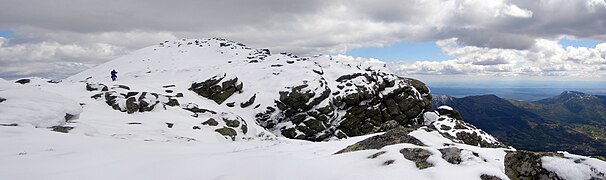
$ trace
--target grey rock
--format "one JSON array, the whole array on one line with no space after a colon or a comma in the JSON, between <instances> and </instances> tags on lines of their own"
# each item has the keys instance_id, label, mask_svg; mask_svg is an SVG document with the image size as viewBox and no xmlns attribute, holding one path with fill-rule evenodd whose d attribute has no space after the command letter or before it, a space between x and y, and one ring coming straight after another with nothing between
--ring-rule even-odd
<instances>
[{"instance_id":1,"label":"grey rock","mask_svg":"<svg viewBox=\"0 0 606 180\"><path fill-rule=\"evenodd\" d=\"M502 180L502 179L496 176L484 174L483 173L480 177L481 180Z\"/></svg>"},{"instance_id":2,"label":"grey rock","mask_svg":"<svg viewBox=\"0 0 606 180\"><path fill-rule=\"evenodd\" d=\"M52 129L52 131L64 133L68 133L70 130L74 129L74 127L66 126L54 126L50 128Z\"/></svg>"},{"instance_id":3,"label":"grey rock","mask_svg":"<svg viewBox=\"0 0 606 180\"><path fill-rule=\"evenodd\" d=\"M255 102L256 96L256 94L255 94L250 98L249 99L249 100L240 104L241 109L242 108L245 108L251 105Z\"/></svg>"},{"instance_id":4,"label":"grey rock","mask_svg":"<svg viewBox=\"0 0 606 180\"><path fill-rule=\"evenodd\" d=\"M406 143L412 144L420 146L426 146L420 141L413 136L407 135L415 129L402 127L400 127L390 130L385 133L381 135L374 136L361 141L347 147L335 153L336 154L344 153L362 150L375 149L380 149L386 146L395 144Z\"/></svg>"},{"instance_id":5,"label":"grey rock","mask_svg":"<svg viewBox=\"0 0 606 180\"><path fill-rule=\"evenodd\" d=\"M24 84L30 83L30 79L20 79L16 81L15 82L15 83Z\"/></svg>"},{"instance_id":6,"label":"grey rock","mask_svg":"<svg viewBox=\"0 0 606 180\"><path fill-rule=\"evenodd\" d=\"M209 119L201 124L204 124L202 125L217 126L218 124L218 123L215 119L211 118Z\"/></svg>"},{"instance_id":7,"label":"grey rock","mask_svg":"<svg viewBox=\"0 0 606 180\"><path fill-rule=\"evenodd\" d=\"M228 127L224 127L222 128L214 130L224 136L230 137L233 140L231 141L235 141L235 137L237 136L237 132L233 129Z\"/></svg>"},{"instance_id":8,"label":"grey rock","mask_svg":"<svg viewBox=\"0 0 606 180\"><path fill-rule=\"evenodd\" d=\"M199 95L212 100L219 104L223 103L224 101L232 95L237 92L241 92L243 87L243 83L239 82L237 77L233 79L224 80L225 76L221 77L215 76L203 82L194 82L188 90L191 90Z\"/></svg>"},{"instance_id":9,"label":"grey rock","mask_svg":"<svg viewBox=\"0 0 606 180\"><path fill-rule=\"evenodd\" d=\"M510 179L515 180L559 180L563 179L556 174L545 169L542 166L541 158L544 156L550 156L563 157L563 154L553 153L543 153L524 151L511 151L506 154L504 163L505 167L505 173Z\"/></svg>"},{"instance_id":10,"label":"grey rock","mask_svg":"<svg viewBox=\"0 0 606 180\"><path fill-rule=\"evenodd\" d=\"M404 155L405 158L409 160L414 162L417 168L422 169L424 169L435 166L427 161L428 158L432 155L429 151L419 148L405 148L400 150L400 153Z\"/></svg>"},{"instance_id":11,"label":"grey rock","mask_svg":"<svg viewBox=\"0 0 606 180\"><path fill-rule=\"evenodd\" d=\"M454 147L449 147L451 148L447 148L439 149L439 150L442 154L442 158L448 162L452 164L460 164L461 162L461 156L460 158L461 152L462 150L458 148Z\"/></svg>"}]
</instances>

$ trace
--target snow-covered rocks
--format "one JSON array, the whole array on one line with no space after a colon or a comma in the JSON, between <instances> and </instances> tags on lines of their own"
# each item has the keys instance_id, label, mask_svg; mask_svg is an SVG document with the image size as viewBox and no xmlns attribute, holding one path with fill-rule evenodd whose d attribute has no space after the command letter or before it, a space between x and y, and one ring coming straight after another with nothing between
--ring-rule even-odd
<instances>
[{"instance_id":1,"label":"snow-covered rocks","mask_svg":"<svg viewBox=\"0 0 606 180\"><path fill-rule=\"evenodd\" d=\"M320 77L317 81L305 82L300 85L291 87L286 91L281 91L275 107L267 107L266 111L257 115L257 119L262 126L275 131L279 130L282 135L289 138L304 139L316 141L325 140L332 137L341 138L356 136L388 130L398 125L417 126L421 124L423 120L421 116L423 112L429 109L430 94L426 86L418 81L413 79L400 78L392 74L373 69L370 67L359 73L341 75L332 82L318 73ZM336 84L335 88L331 88L330 84ZM328 73L328 69L322 71Z\"/></svg>"},{"instance_id":2,"label":"snow-covered rocks","mask_svg":"<svg viewBox=\"0 0 606 180\"><path fill-rule=\"evenodd\" d=\"M77 118L82 111L82 109L78 103L66 98L62 95L45 91L41 88L19 85L0 79L0 124L5 126L9 125L13 126L24 125L29 125L40 128L58 128L72 120Z\"/></svg>"},{"instance_id":3,"label":"snow-covered rocks","mask_svg":"<svg viewBox=\"0 0 606 180\"><path fill-rule=\"evenodd\" d=\"M194 82L188 90L194 91L199 95L212 100L216 102L217 104L221 104L232 95L237 92L241 93L243 87L243 83L238 81L237 77L230 78L226 78L226 74L219 76L215 76L203 82Z\"/></svg>"},{"instance_id":4,"label":"snow-covered rocks","mask_svg":"<svg viewBox=\"0 0 606 180\"><path fill-rule=\"evenodd\" d=\"M92 95L91 98L99 100L104 100L107 105L111 106L115 110L116 110L130 114L137 112L146 112L155 110L157 108L166 109L166 106L179 106L179 101L171 96L162 95L157 93L151 92L140 92L130 91L130 87L123 85L118 85L110 89L106 86L102 84L95 84L87 83L85 88L89 91L93 91L97 94Z\"/></svg>"},{"instance_id":5,"label":"snow-covered rocks","mask_svg":"<svg viewBox=\"0 0 606 180\"><path fill-rule=\"evenodd\" d=\"M417 169L414 174L424 174L437 179L445 179L449 178L458 179L468 179L487 178L508 179L502 166L505 153L514 149L492 148L484 148L457 142L445 137L440 133L425 127L414 129L402 127L398 127L380 135L373 136L353 144L337 152L338 156L359 151L366 151L365 154L370 154L364 159L360 159L361 162L368 161L374 161L381 166L390 166L397 169L408 171L412 168ZM466 173L456 173L460 171Z\"/></svg>"},{"instance_id":6,"label":"snow-covered rocks","mask_svg":"<svg viewBox=\"0 0 606 180\"><path fill-rule=\"evenodd\" d=\"M211 39L186 39L166 42L136 51L128 55L106 63L69 78L67 81L75 83L104 84L110 87L117 83L130 86L132 92L149 92L160 96L150 100L164 99L157 87L168 84L175 86L170 91L180 92L184 97L177 98L179 103L194 103L205 109L236 114L250 124L257 124L276 135L291 138L318 141L356 136L384 131L398 125L415 126L422 124L423 119L422 114L431 107L429 91L422 82L412 79L402 78L392 73L380 63L357 60L338 59L328 56L299 57L286 53L273 53L268 49L251 49L243 44L219 38ZM112 107L128 113L128 93L120 93L115 96L117 100ZM116 69L119 73L118 81L114 82L108 81L111 69ZM103 89L103 87L88 86L89 89ZM136 96L131 102L139 102Z\"/></svg>"},{"instance_id":7,"label":"snow-covered rocks","mask_svg":"<svg viewBox=\"0 0 606 180\"><path fill-rule=\"evenodd\" d=\"M451 139L456 142L460 142L462 143L484 147L505 147L505 145L499 141L493 136L474 126L466 122L464 122L459 112L450 107L446 106L441 106L435 111L431 112L427 112L424 114L425 120L425 124L431 129L436 130L442 134L446 137Z\"/></svg>"},{"instance_id":8,"label":"snow-covered rocks","mask_svg":"<svg viewBox=\"0 0 606 180\"><path fill-rule=\"evenodd\" d=\"M518 179L568 179L572 180L595 179L606 179L606 162L591 158L574 155L564 152L552 153L546 152L511 151L505 157L505 172L510 177L515 177Z\"/></svg>"},{"instance_id":9,"label":"snow-covered rocks","mask_svg":"<svg viewBox=\"0 0 606 180\"><path fill-rule=\"evenodd\" d=\"M427 173L429 177L440 179L448 179L458 177L453 179L574 179L605 179L606 162L593 158L569 154L565 152L551 153L544 153L520 151L510 148L503 148L481 147L477 145L469 145L451 138L443 136L441 133L426 127L414 130L408 128L400 127L388 131L384 134L373 136L353 144L335 153L336 156L365 150L366 158L360 158L360 163L367 161L376 161L377 166L393 166L390 168L414 167L420 171L416 172L423 174ZM455 174L460 171L465 173ZM410 170L404 168L400 170Z\"/></svg>"}]
</instances>

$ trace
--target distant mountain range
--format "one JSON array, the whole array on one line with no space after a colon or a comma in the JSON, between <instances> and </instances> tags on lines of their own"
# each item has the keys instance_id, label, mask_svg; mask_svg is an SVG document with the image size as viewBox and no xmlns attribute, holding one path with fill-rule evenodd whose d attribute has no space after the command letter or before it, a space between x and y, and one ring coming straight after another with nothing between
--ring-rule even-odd
<instances>
[{"instance_id":1,"label":"distant mountain range","mask_svg":"<svg viewBox=\"0 0 606 180\"><path fill-rule=\"evenodd\" d=\"M560 84L555 84L552 86L545 85L540 87L530 86L532 87L518 87L506 84L499 87L491 87L495 85L479 84L469 84L461 83L461 85L456 85L445 87L443 84L437 87L429 86L433 94L437 94L446 95L459 98L470 96L493 94L505 99L510 99L528 102L536 101L552 97L558 95L562 92L571 90L589 94L606 96L606 89L602 88L606 86L599 83L596 83L588 85L581 85L578 87L564 87ZM466 87L460 87L462 86L468 86Z\"/></svg>"},{"instance_id":2,"label":"distant mountain range","mask_svg":"<svg viewBox=\"0 0 606 180\"><path fill-rule=\"evenodd\" d=\"M434 95L432 102L433 109L442 105L451 106L460 112L464 120L490 133L509 145L522 149L536 151L548 151L563 150L581 154L606 156L606 96L594 95L573 91L565 91L559 95L537 101L527 102L506 99L493 95L470 96L462 98L458 98L442 95Z\"/></svg>"}]
</instances>

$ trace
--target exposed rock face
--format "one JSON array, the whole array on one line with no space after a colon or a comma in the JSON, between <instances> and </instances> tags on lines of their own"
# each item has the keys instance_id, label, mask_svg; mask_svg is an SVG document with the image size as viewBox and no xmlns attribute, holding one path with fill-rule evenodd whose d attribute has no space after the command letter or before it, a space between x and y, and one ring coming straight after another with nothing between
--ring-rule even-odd
<instances>
[{"instance_id":1,"label":"exposed rock face","mask_svg":"<svg viewBox=\"0 0 606 180\"><path fill-rule=\"evenodd\" d=\"M556 173L548 171L542 167L541 157L546 156L557 156L562 157L562 154L552 153L539 153L524 151L516 151L512 152L508 152L505 158L505 172L507 176L515 180L516 179L524 180L539 179L544 180L555 179L559 180L563 178L560 178Z\"/></svg>"},{"instance_id":2,"label":"exposed rock face","mask_svg":"<svg viewBox=\"0 0 606 180\"><path fill-rule=\"evenodd\" d=\"M202 82L194 82L188 90L190 90L196 93L201 96L205 97L214 101L219 104L223 103L224 101L232 95L237 92L241 92L243 87L243 83L239 81L237 77L230 78L226 78L226 73L221 76L215 76L209 79Z\"/></svg>"},{"instance_id":3,"label":"exposed rock face","mask_svg":"<svg viewBox=\"0 0 606 180\"><path fill-rule=\"evenodd\" d=\"M325 79L321 78L314 82L307 82L301 85L292 87L285 91L281 91L275 107L267 107L265 112L257 114L257 120L261 126L280 133L284 137L320 141L333 137L342 138L367 134L389 130L399 125L413 127L419 127L422 123L422 113L430 108L431 97L426 86L418 80L401 78L389 73L369 69L363 73L346 74L341 76L334 82L330 82ZM336 84L335 88L331 89L329 84Z\"/></svg>"},{"instance_id":4,"label":"exposed rock face","mask_svg":"<svg viewBox=\"0 0 606 180\"><path fill-rule=\"evenodd\" d=\"M385 134L374 136L351 145L342 150L341 150L334 154L337 154L351 152L361 150L376 149L380 149L386 146L396 144L407 143L414 144L420 146L424 146L424 144L416 138L407 134L411 132L415 130L415 129L403 127L401 126L394 129L387 131Z\"/></svg>"},{"instance_id":5,"label":"exposed rock face","mask_svg":"<svg viewBox=\"0 0 606 180\"><path fill-rule=\"evenodd\" d=\"M6 101L6 99L5 98L1 98L0 96L0 103Z\"/></svg>"}]
</instances>

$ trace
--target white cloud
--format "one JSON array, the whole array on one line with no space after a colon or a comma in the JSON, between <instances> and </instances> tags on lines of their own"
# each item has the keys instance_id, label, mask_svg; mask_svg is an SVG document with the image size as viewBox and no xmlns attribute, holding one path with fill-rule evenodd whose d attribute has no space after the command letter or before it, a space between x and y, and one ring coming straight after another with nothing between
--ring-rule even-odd
<instances>
[{"instance_id":1,"label":"white cloud","mask_svg":"<svg viewBox=\"0 0 606 180\"><path fill-rule=\"evenodd\" d=\"M553 76L571 78L600 78L606 76L606 51L604 51L606 43L598 44L595 48L579 47L563 47L556 41L542 39L538 39L533 47L527 50L499 49L470 46L462 46L458 44L456 39L446 39L437 42L437 44L446 54L456 57L454 60L442 61L431 61L401 62L390 65L391 69L404 75L458 75L463 74L473 76L496 77L508 76L513 77L533 76L540 77L546 77Z\"/></svg>"},{"instance_id":2,"label":"white cloud","mask_svg":"<svg viewBox=\"0 0 606 180\"><path fill-rule=\"evenodd\" d=\"M503 13L510 16L514 17L523 18L528 18L532 17L533 14L532 11L526 10L527 9L522 9L516 5L508 5L503 9Z\"/></svg>"}]
</instances>

